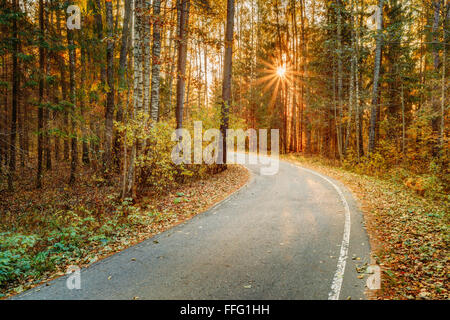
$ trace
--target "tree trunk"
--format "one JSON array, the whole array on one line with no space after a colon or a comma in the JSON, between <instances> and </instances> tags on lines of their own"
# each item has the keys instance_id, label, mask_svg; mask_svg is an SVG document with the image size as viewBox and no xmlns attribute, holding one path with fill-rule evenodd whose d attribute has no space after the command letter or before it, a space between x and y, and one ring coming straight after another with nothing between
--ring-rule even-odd
<instances>
[{"instance_id":1,"label":"tree trunk","mask_svg":"<svg viewBox=\"0 0 450 320\"><path fill-rule=\"evenodd\" d=\"M9 158L8 183L8 190L13 191L13 178L16 168L16 137L17 107L18 98L19 80L18 53L18 49L19 37L17 23L17 15L13 20L12 26L13 30L12 59L12 101L10 133L10 142ZM18 4L18 0L13 0L14 12L18 13L20 9Z\"/></svg>"},{"instance_id":2,"label":"tree trunk","mask_svg":"<svg viewBox=\"0 0 450 320\"><path fill-rule=\"evenodd\" d=\"M83 139L82 144L82 162L87 165L90 161L89 156L89 147L87 141L87 133L86 126L87 128L86 109L86 86L85 82L86 76L86 52L85 43L80 43L81 47L80 51L81 57L80 56L81 61L80 98L80 109L82 120L81 127Z\"/></svg>"},{"instance_id":3,"label":"tree trunk","mask_svg":"<svg viewBox=\"0 0 450 320\"><path fill-rule=\"evenodd\" d=\"M229 124L229 111L231 103L232 63L233 48L234 26L234 17L235 7L234 0L227 0L227 21L226 26L225 39L224 44L225 44L224 67L222 91L221 125L221 130L223 142L222 155L222 159L226 169L227 151L227 136L226 132L228 128Z\"/></svg>"},{"instance_id":4,"label":"tree trunk","mask_svg":"<svg viewBox=\"0 0 450 320\"><path fill-rule=\"evenodd\" d=\"M61 95L61 99L63 102L67 102L68 94L67 90L66 73L66 69L63 51L58 57L58 63L60 71L60 77ZM61 18L60 10L56 10L56 16L58 31L59 40L64 43L62 32L62 23L65 23L65 21L62 21ZM66 162L69 158L70 147L67 137L64 137L63 142L63 157ZM69 122L67 106L64 103L63 118L63 122L64 132L66 133L69 126ZM59 141L55 139L55 144L59 145ZM57 153L59 158L59 153L56 152L57 148L55 151L55 157Z\"/></svg>"},{"instance_id":5,"label":"tree trunk","mask_svg":"<svg viewBox=\"0 0 450 320\"><path fill-rule=\"evenodd\" d=\"M112 160L112 153L113 131L114 107L114 42L113 37L114 28L113 23L112 4L112 0L106 0L106 16L108 32L108 36L106 56L107 64L107 96L105 120L105 145L104 162L103 160L104 168L105 173L106 171L111 170Z\"/></svg>"},{"instance_id":6,"label":"tree trunk","mask_svg":"<svg viewBox=\"0 0 450 320\"><path fill-rule=\"evenodd\" d=\"M143 17L142 24L143 24L142 28L143 32L142 39L143 37L143 57L144 61L143 66L143 101L144 110L146 117L149 115L150 110L150 25L148 13L150 12L150 0L144 0Z\"/></svg>"},{"instance_id":7,"label":"tree trunk","mask_svg":"<svg viewBox=\"0 0 450 320\"><path fill-rule=\"evenodd\" d=\"M37 148L38 155L37 176L36 185L37 189L42 187L42 172L43 150L43 136L44 134L43 129L44 113L43 106L44 84L44 63L45 59L44 54L45 54L43 40L44 42L44 7L43 0L39 0L39 65L39 89L38 112L38 150Z\"/></svg>"},{"instance_id":8,"label":"tree trunk","mask_svg":"<svg viewBox=\"0 0 450 320\"><path fill-rule=\"evenodd\" d=\"M75 75L76 64L75 47L73 37L73 30L67 29L68 54L69 56L69 87L71 107L71 163L70 170L69 185L74 185L75 181L75 177L78 160L77 143L76 120L76 114L75 116L76 108Z\"/></svg>"},{"instance_id":9,"label":"tree trunk","mask_svg":"<svg viewBox=\"0 0 450 320\"><path fill-rule=\"evenodd\" d=\"M441 116L440 114L441 124L440 140L439 142L441 150L444 148L445 140L445 125L446 99L445 101L446 95L446 79L447 73L446 75L447 57L447 47L450 43L450 32L448 32L449 28L450 18L450 3L448 3L443 11L443 29L447 31L444 34L444 44L443 48L442 69L441 92Z\"/></svg>"},{"instance_id":10,"label":"tree trunk","mask_svg":"<svg viewBox=\"0 0 450 320\"><path fill-rule=\"evenodd\" d=\"M383 29L383 4L384 0L379 0L378 7L379 13L377 19L377 31L376 46L374 66L373 85L370 120L369 133L369 153L372 153L374 151L376 144L376 130L378 114L379 81L381 64L381 60L383 41L383 37L382 33Z\"/></svg>"},{"instance_id":11,"label":"tree trunk","mask_svg":"<svg viewBox=\"0 0 450 320\"><path fill-rule=\"evenodd\" d=\"M161 51L161 24L162 24L160 12L161 10L161 0L154 0L153 7L153 17L154 21L153 26L153 36L152 59L152 67L151 90L151 100L150 104L151 114L151 118L153 122L157 122L159 118L160 92L160 77L161 63L160 59Z\"/></svg>"},{"instance_id":12,"label":"tree trunk","mask_svg":"<svg viewBox=\"0 0 450 320\"><path fill-rule=\"evenodd\" d=\"M178 9L180 12L180 19L178 35L179 37L178 54L177 77L177 90L176 113L176 119L177 129L182 128L183 122L183 113L185 94L185 74L186 70L187 50L187 38L189 18L190 0L178 0Z\"/></svg>"},{"instance_id":13,"label":"tree trunk","mask_svg":"<svg viewBox=\"0 0 450 320\"><path fill-rule=\"evenodd\" d=\"M434 70L436 77L433 77L432 93L432 129L433 133L432 152L433 157L439 157L440 151L440 146L441 134L440 130L441 118L441 106L439 102L438 85L438 80L440 62L439 51L439 28L440 16L441 4L442 0L434 0L433 3L434 11L434 15L432 28L433 40L432 48L433 60L433 64Z\"/></svg>"},{"instance_id":14,"label":"tree trunk","mask_svg":"<svg viewBox=\"0 0 450 320\"><path fill-rule=\"evenodd\" d=\"M122 98L124 90L129 91L126 76L126 68L129 44L130 42L130 25L131 7L133 0L125 0L125 4L123 21L120 54L119 58L118 81L117 107L116 118L117 122L120 123L124 121L124 115L126 111L126 107L124 107L123 98ZM114 150L115 158L117 166L120 166L120 135L116 130L114 133ZM124 153L124 158L128 157Z\"/></svg>"},{"instance_id":15,"label":"tree trunk","mask_svg":"<svg viewBox=\"0 0 450 320\"><path fill-rule=\"evenodd\" d=\"M340 160L343 156L342 125L341 121L343 117L343 68L342 53L343 49L342 42L342 4L340 0L336 0L337 12L337 51L338 69L337 74L338 88L337 86L338 94L338 106L337 115L338 117L336 121L337 129L337 133L338 149Z\"/></svg>"},{"instance_id":16,"label":"tree trunk","mask_svg":"<svg viewBox=\"0 0 450 320\"><path fill-rule=\"evenodd\" d=\"M143 82L142 71L142 43L141 39L142 33L142 0L134 0L133 13L133 36L132 40L134 72L133 76L134 80L133 99L133 111L130 116L131 121L135 120L137 116L141 114L143 109L142 102L142 86ZM122 195L122 198L131 197L135 197L134 181L135 183L135 164L137 152L137 146L138 144L136 132L134 130L134 142L131 151L130 161L127 172L123 172L125 177Z\"/></svg>"}]
</instances>

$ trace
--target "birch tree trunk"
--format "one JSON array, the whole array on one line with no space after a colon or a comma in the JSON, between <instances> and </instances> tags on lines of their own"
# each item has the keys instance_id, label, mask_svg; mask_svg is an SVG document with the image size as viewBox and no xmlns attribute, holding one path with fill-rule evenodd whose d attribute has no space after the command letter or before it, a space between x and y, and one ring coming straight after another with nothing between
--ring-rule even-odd
<instances>
[{"instance_id":1,"label":"birch tree trunk","mask_svg":"<svg viewBox=\"0 0 450 320\"><path fill-rule=\"evenodd\" d=\"M157 122L159 118L160 92L160 77L161 63L160 59L161 53L161 24L162 24L160 12L161 10L161 0L154 0L153 7L153 17L154 21L153 26L153 36L152 59L152 68L151 91L151 100L150 104L151 108L151 118L153 122Z\"/></svg>"},{"instance_id":2,"label":"birch tree trunk","mask_svg":"<svg viewBox=\"0 0 450 320\"><path fill-rule=\"evenodd\" d=\"M133 97L133 111L130 116L130 120L133 122L138 116L142 116L143 109L142 98L143 79L142 70L142 11L143 9L142 0L134 0L133 15L133 58L134 72L133 76L134 80ZM125 187L122 196L123 198L128 197L135 197L135 192L134 186L135 178L135 163L136 159L138 142L137 139L136 132L134 132L134 142L132 146L128 171L126 175Z\"/></svg>"},{"instance_id":3,"label":"birch tree trunk","mask_svg":"<svg viewBox=\"0 0 450 320\"><path fill-rule=\"evenodd\" d=\"M143 8L141 16L142 37L143 47L143 101L143 106L145 115L149 115L150 107L150 51L151 53L150 44L150 23L149 18L150 4L150 0L143 0Z\"/></svg>"},{"instance_id":4,"label":"birch tree trunk","mask_svg":"<svg viewBox=\"0 0 450 320\"><path fill-rule=\"evenodd\" d=\"M124 13L122 29L120 53L119 55L118 80L117 108L116 117L117 122L120 123L124 121L124 115L127 109L123 102L123 91L129 91L126 75L127 75L126 68L128 54L128 50L130 42L130 21L132 0L125 0L124 9ZM118 167L120 167L120 135L115 129L114 134L114 146L113 146L115 157L115 161ZM127 165L126 160L127 155L125 149L123 154L124 162L124 171L126 172ZM127 142L124 137L124 146ZM124 185L126 178L121 182ZM124 189L122 185L122 191Z\"/></svg>"}]
</instances>

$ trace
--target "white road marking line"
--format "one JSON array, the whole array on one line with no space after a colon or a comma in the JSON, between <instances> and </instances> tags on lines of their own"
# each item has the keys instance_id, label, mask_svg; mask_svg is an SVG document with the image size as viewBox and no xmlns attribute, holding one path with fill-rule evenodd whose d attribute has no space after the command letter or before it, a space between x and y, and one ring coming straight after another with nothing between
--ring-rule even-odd
<instances>
[{"instance_id":1,"label":"white road marking line","mask_svg":"<svg viewBox=\"0 0 450 320\"><path fill-rule=\"evenodd\" d=\"M313 174L320 177L330 183L335 189L339 195L344 206L345 210L345 216L344 233L339 257L336 271L332 282L331 289L329 293L328 300L339 300L339 297L343 281L349 245L351 220L350 219L350 211L348 203L345 198L343 193L339 187L328 178L314 171L301 167L297 166L297 167Z\"/></svg>"}]
</instances>

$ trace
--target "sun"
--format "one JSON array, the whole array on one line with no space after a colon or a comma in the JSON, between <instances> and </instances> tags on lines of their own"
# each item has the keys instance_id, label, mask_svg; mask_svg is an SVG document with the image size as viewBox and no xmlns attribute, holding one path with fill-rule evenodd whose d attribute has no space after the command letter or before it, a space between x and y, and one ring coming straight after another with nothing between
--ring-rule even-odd
<instances>
[{"instance_id":1,"label":"sun","mask_svg":"<svg viewBox=\"0 0 450 320\"><path fill-rule=\"evenodd\" d=\"M286 72L286 68L283 64L281 67L280 65L277 69L277 73L278 77L283 78L285 77Z\"/></svg>"},{"instance_id":2,"label":"sun","mask_svg":"<svg viewBox=\"0 0 450 320\"><path fill-rule=\"evenodd\" d=\"M300 73L294 69L292 65L285 61L287 59L277 59L275 58L270 61L261 60L263 67L259 70L263 74L258 80L257 78L256 84L265 84L262 92L272 91L272 96L269 103L269 107L272 108L273 107L277 97L281 93L286 92L286 89L290 87L295 83L299 83L299 77Z\"/></svg>"}]
</instances>

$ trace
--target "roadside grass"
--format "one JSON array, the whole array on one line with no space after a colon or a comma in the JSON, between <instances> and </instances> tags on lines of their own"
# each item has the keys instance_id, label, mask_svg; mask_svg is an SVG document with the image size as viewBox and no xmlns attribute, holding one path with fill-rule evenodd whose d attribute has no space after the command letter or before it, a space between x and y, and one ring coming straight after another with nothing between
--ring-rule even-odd
<instances>
[{"instance_id":1,"label":"roadside grass","mask_svg":"<svg viewBox=\"0 0 450 320\"><path fill-rule=\"evenodd\" d=\"M73 265L84 267L162 232L204 211L237 190L247 182L249 177L248 171L240 166L229 166L228 170L214 175L209 174L197 179L192 179L169 190L162 194L149 191L145 193L134 203L131 199L119 200L118 187L120 179L110 184L105 184L103 180L85 172L73 188L56 187L63 184L55 180L67 178L55 172L53 184L49 184L38 194L31 185L13 193L0 193L0 299L19 293L46 281L65 274L68 266Z\"/></svg>"},{"instance_id":2,"label":"roadside grass","mask_svg":"<svg viewBox=\"0 0 450 320\"><path fill-rule=\"evenodd\" d=\"M376 177L353 172L349 169L343 169L338 163L315 157L307 157L297 154L284 156L285 159L323 173L344 183L358 197L364 216L367 230L370 238L373 257L382 268L382 289L375 292L375 299L449 299L450 255L450 237L449 233L450 211L448 196L419 193L410 187L407 178L399 178L395 173L395 168L382 177Z\"/></svg>"}]
</instances>

